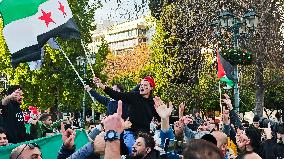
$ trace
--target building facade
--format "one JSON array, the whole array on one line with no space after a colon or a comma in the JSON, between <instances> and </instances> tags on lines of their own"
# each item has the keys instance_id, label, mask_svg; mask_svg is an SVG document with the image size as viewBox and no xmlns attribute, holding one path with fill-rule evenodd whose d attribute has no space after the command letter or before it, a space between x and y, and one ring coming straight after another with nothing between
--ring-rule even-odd
<instances>
[{"instance_id":1,"label":"building facade","mask_svg":"<svg viewBox=\"0 0 284 159\"><path fill-rule=\"evenodd\" d=\"M135 20L109 26L105 29L92 32L92 38L93 42L89 45L89 50L90 48L91 52L96 53L103 39L109 44L109 47L113 54L119 54L128 50L131 50L136 46L142 43L149 43L153 34L154 34L154 30L148 26L145 17Z\"/></svg>"}]
</instances>

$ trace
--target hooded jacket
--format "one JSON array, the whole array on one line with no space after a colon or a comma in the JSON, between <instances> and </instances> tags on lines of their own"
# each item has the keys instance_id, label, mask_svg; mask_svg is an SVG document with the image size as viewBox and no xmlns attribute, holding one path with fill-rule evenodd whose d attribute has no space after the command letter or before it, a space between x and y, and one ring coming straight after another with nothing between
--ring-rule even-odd
<instances>
[{"instance_id":1,"label":"hooded jacket","mask_svg":"<svg viewBox=\"0 0 284 159\"><path fill-rule=\"evenodd\" d=\"M26 141L30 139L29 135L26 134L26 129L24 123L24 119L22 111L18 102L14 101L10 101L6 106L0 105L0 109L2 109L1 114L2 118L4 122L0 126L4 127L3 128L7 133L8 141L11 143L18 143Z\"/></svg>"}]
</instances>

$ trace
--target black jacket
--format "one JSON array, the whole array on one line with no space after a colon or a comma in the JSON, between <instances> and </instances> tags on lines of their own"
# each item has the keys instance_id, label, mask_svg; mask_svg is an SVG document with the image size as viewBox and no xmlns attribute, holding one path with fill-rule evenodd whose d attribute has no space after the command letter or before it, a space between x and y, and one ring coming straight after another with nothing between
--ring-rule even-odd
<instances>
[{"instance_id":1,"label":"black jacket","mask_svg":"<svg viewBox=\"0 0 284 159\"><path fill-rule=\"evenodd\" d=\"M160 152L159 151L154 149L155 150L153 150L144 157L140 156L126 156L126 159L162 159L160 155ZM167 156L166 158L162 158L164 159L168 159Z\"/></svg>"},{"instance_id":2,"label":"black jacket","mask_svg":"<svg viewBox=\"0 0 284 159\"><path fill-rule=\"evenodd\" d=\"M150 132L150 123L154 116L158 118L159 117L154 107L154 102L152 97L148 98L145 98L142 96L137 92L133 92L123 93L115 91L108 87L106 87L104 91L107 94L112 98L116 100L122 100L123 103L129 104L128 112L129 118L129 119L132 123L131 131L138 132L136 131Z\"/></svg>"},{"instance_id":3,"label":"black jacket","mask_svg":"<svg viewBox=\"0 0 284 159\"><path fill-rule=\"evenodd\" d=\"M262 158L263 159L280 159L284 158L284 144L278 144L276 140L268 139L270 140L266 140L263 144L262 142L261 148L261 152L260 155Z\"/></svg>"},{"instance_id":4,"label":"black jacket","mask_svg":"<svg viewBox=\"0 0 284 159\"><path fill-rule=\"evenodd\" d=\"M24 119L22 111L19 104L17 102L13 101L10 101L6 106L0 105L0 109L2 109L2 113L1 115L4 121L0 127L3 127L4 129L7 133L7 135L9 143L18 143L26 141L31 139L30 138L29 135L26 134L26 131L24 123Z\"/></svg>"},{"instance_id":5,"label":"black jacket","mask_svg":"<svg viewBox=\"0 0 284 159\"><path fill-rule=\"evenodd\" d=\"M144 159L159 159L160 157L160 152L159 151L154 149L155 150L152 150L148 155L147 153L147 157L146 155Z\"/></svg>"},{"instance_id":6,"label":"black jacket","mask_svg":"<svg viewBox=\"0 0 284 159\"><path fill-rule=\"evenodd\" d=\"M92 89L90 92L90 93L92 96L93 97L100 103L106 106L107 107L107 111L106 115L114 115L112 114L116 113L117 109L117 105L118 101L114 100L112 100L109 98L103 96L98 93L94 90ZM128 117L128 112L127 108L128 109L125 103L124 103L122 107L124 108L122 108L123 110L122 117L125 121Z\"/></svg>"}]
</instances>

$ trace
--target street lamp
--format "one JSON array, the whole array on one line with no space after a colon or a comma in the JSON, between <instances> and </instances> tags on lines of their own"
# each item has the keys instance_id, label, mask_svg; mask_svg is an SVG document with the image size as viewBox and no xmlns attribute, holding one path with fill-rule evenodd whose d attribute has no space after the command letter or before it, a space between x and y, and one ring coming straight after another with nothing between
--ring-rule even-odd
<instances>
[{"instance_id":1,"label":"street lamp","mask_svg":"<svg viewBox=\"0 0 284 159\"><path fill-rule=\"evenodd\" d=\"M81 126L84 128L86 116L86 92L85 90L83 94L82 109L83 109L81 122ZM86 79L86 62L87 64L86 58L80 56L76 58L77 64L79 66L83 66L83 79Z\"/></svg>"},{"instance_id":2,"label":"street lamp","mask_svg":"<svg viewBox=\"0 0 284 159\"><path fill-rule=\"evenodd\" d=\"M218 38L222 38L221 36L222 32L224 29L229 32L233 33L232 41L234 49L238 49L239 48L238 44L238 40L241 34L242 35L248 35L248 36L256 30L258 23L258 17L254 11L254 10L251 9L246 12L242 18L243 19L239 18L238 17L227 11L225 11L221 12L219 16L213 20L212 25L214 31L218 37ZM238 77L238 67L239 66L235 65L233 66L234 70L233 76L234 78L234 84L235 82L234 89L234 101L235 109L238 113L239 111L239 98Z\"/></svg>"},{"instance_id":3,"label":"street lamp","mask_svg":"<svg viewBox=\"0 0 284 159\"><path fill-rule=\"evenodd\" d=\"M83 68L83 79L85 80L87 77L87 72L86 74L87 68L87 64L94 64L96 60L94 54L90 54L89 56L89 54L85 57L80 56L76 58L76 61L78 66L82 66ZM85 125L86 113L86 91L84 91L83 95L82 108L83 110L82 115L81 126L84 126Z\"/></svg>"},{"instance_id":4,"label":"street lamp","mask_svg":"<svg viewBox=\"0 0 284 159\"><path fill-rule=\"evenodd\" d=\"M0 82L3 82L4 84L4 88L6 91L7 87L7 82L8 82L5 76L1 75L3 76L0 76Z\"/></svg>"},{"instance_id":5,"label":"street lamp","mask_svg":"<svg viewBox=\"0 0 284 159\"><path fill-rule=\"evenodd\" d=\"M253 30L255 30L259 22L258 20L258 16L256 14L253 10L249 10L243 17L243 19L244 19L247 26L249 28Z\"/></svg>"}]
</instances>

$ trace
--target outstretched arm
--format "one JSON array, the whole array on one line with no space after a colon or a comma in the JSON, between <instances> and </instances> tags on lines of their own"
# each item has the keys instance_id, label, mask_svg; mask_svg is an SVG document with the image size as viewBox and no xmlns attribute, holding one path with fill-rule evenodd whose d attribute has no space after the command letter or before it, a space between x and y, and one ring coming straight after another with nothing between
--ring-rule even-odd
<instances>
[{"instance_id":1,"label":"outstretched arm","mask_svg":"<svg viewBox=\"0 0 284 159\"><path fill-rule=\"evenodd\" d=\"M93 81L97 86L98 87L102 89L107 94L112 98L116 100L122 100L122 102L130 104L136 102L136 100L132 98L135 98L134 93L124 93L115 91L112 89L103 84L102 83L100 79L96 77L94 77Z\"/></svg>"},{"instance_id":2,"label":"outstretched arm","mask_svg":"<svg viewBox=\"0 0 284 159\"><path fill-rule=\"evenodd\" d=\"M92 96L93 97L100 103L106 106L107 106L108 102L109 104L110 99L106 97L101 95L97 92L95 92L97 91L91 88L89 87L91 86L87 85L86 84L85 89L88 93L89 91Z\"/></svg>"}]
</instances>

